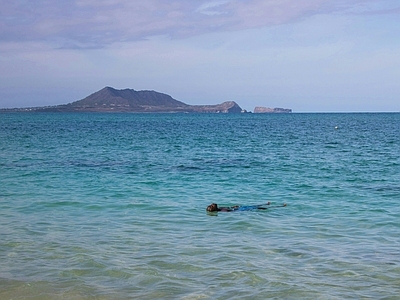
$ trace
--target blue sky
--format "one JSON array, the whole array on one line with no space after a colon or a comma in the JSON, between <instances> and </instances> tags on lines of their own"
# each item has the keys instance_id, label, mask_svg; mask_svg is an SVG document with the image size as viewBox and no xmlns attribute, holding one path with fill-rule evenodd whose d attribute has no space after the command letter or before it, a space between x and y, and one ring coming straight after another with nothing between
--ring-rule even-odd
<instances>
[{"instance_id":1,"label":"blue sky","mask_svg":"<svg viewBox=\"0 0 400 300\"><path fill-rule=\"evenodd\" d=\"M241 107L251 111L257 106L292 108L294 112L400 111L400 0L222 0L218 1L186 0L149 0L143 1L129 0L0 0L0 107L21 107L63 104L79 100L108 85L118 89L153 90L166 93L176 99L189 104L215 104L227 101L236 101Z\"/></svg>"}]
</instances>

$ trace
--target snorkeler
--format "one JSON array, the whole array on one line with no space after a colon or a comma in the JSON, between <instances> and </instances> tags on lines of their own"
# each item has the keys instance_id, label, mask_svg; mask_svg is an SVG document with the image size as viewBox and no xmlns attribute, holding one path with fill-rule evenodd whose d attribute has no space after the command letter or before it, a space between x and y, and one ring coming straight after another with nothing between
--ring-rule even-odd
<instances>
[{"instance_id":1,"label":"snorkeler","mask_svg":"<svg viewBox=\"0 0 400 300\"><path fill-rule=\"evenodd\" d=\"M259 205L236 206L228 207L217 207L219 206L215 203L213 203L207 207L206 211L209 212L216 212L220 211L223 212L242 211L257 210L257 209L261 210L265 210L269 208L265 207L271 204L270 203L269 201L268 203ZM286 204L282 205L285 206L286 206Z\"/></svg>"}]
</instances>

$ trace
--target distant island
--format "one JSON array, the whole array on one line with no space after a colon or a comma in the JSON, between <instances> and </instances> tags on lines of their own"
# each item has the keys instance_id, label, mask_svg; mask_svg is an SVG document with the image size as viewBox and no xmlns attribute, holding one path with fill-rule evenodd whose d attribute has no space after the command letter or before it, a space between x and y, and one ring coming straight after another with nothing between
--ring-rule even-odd
<instances>
[{"instance_id":1,"label":"distant island","mask_svg":"<svg viewBox=\"0 0 400 300\"><path fill-rule=\"evenodd\" d=\"M255 107L254 112L255 113L291 113L292 111L291 109L277 108L259 107Z\"/></svg>"},{"instance_id":2,"label":"distant island","mask_svg":"<svg viewBox=\"0 0 400 300\"><path fill-rule=\"evenodd\" d=\"M24 111L45 112L139 112L152 112L156 112L160 113L165 112L204 113L246 113L247 111L243 109L234 101L229 101L214 105L190 105L174 99L170 96L159 92L146 90L142 91L138 91L131 89L126 89L118 90L111 87L106 87L80 100L67 104L52 106L24 108L0 109L0 111L15 111L20 112ZM274 113L291 112L291 110L278 108L273 109L256 107L254 113Z\"/></svg>"}]
</instances>

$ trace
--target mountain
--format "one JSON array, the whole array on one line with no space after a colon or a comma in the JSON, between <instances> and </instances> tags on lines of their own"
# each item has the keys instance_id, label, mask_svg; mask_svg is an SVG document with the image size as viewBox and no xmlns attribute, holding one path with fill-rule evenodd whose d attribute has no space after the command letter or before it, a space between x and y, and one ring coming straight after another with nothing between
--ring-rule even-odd
<instances>
[{"instance_id":1,"label":"mountain","mask_svg":"<svg viewBox=\"0 0 400 300\"><path fill-rule=\"evenodd\" d=\"M106 87L80 100L76 101L69 104L32 109L36 111L69 112L191 112L214 113L239 113L243 111L241 107L237 103L230 101L215 105L189 105L174 99L169 95L153 91L136 91L132 89L128 89L118 90L111 87Z\"/></svg>"},{"instance_id":2,"label":"mountain","mask_svg":"<svg viewBox=\"0 0 400 300\"><path fill-rule=\"evenodd\" d=\"M0 112L93 112L173 112L196 113L237 113L246 112L235 101L229 101L214 105L189 105L183 102L177 100L168 95L159 92L146 90L142 91L138 91L131 89L126 89L118 90L111 87L106 87L80 100L68 104L42 107L15 108L5 109L0 109ZM292 109L260 107L256 107L253 113L291 113Z\"/></svg>"},{"instance_id":3,"label":"mountain","mask_svg":"<svg viewBox=\"0 0 400 300\"><path fill-rule=\"evenodd\" d=\"M186 108L188 105L182 102L175 100L171 96L153 91L137 91L130 89L117 90L110 87L106 87L101 90L92 94L81 100L72 103L69 105L76 109L89 109L93 108L97 109L128 110L146 110L154 107L165 108Z\"/></svg>"}]
</instances>

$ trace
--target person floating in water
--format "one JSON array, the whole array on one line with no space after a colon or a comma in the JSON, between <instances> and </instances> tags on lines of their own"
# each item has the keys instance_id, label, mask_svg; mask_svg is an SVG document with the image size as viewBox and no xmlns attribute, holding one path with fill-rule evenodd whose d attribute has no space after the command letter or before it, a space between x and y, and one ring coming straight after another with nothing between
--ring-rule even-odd
<instances>
[{"instance_id":1,"label":"person floating in water","mask_svg":"<svg viewBox=\"0 0 400 300\"><path fill-rule=\"evenodd\" d=\"M265 210L269 208L265 206L271 205L269 201L268 203L259 205L250 205L242 206L222 207L217 207L219 206L215 203L210 204L212 205L207 206L206 211L209 212L225 212L240 211L259 210ZM286 204L283 204L283 206L286 206Z\"/></svg>"}]
</instances>

